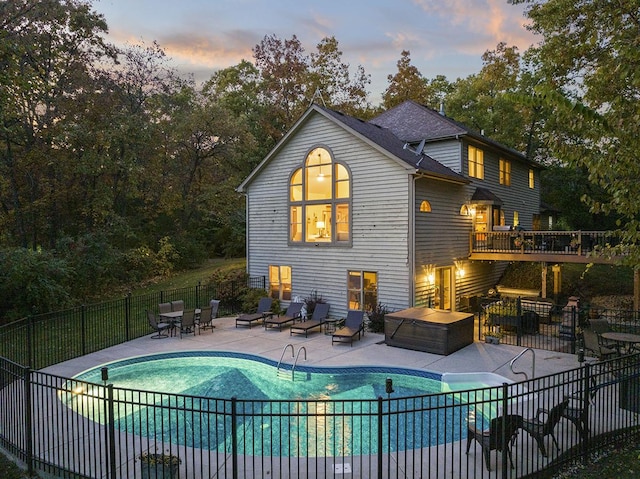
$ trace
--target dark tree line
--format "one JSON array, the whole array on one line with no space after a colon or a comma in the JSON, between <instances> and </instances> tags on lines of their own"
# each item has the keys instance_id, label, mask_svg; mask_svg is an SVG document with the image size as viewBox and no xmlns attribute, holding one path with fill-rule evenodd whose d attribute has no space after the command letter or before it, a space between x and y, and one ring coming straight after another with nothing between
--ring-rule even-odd
<instances>
[{"instance_id":1,"label":"dark tree line","mask_svg":"<svg viewBox=\"0 0 640 479\"><path fill-rule=\"evenodd\" d=\"M483 67L477 74L451 81L442 75L427 80L412 63L409 51L402 51L396 73L390 74L382 105L369 104L370 77L361 66L346 65L336 38L323 38L309 54L295 35L285 40L269 34L253 50L253 58L217 72L202 86L178 75L169 65L162 47L156 43L119 49L103 41L108 25L87 0L8 0L0 2L0 261L1 318L43 311L50 307L47 298L56 298L59 306L93 297L113 285L130 285L150 277L197 265L207 257L244 255L244 200L234 190L316 98L331 108L365 119L408 98L437 109L443 104L447 115L545 164L555 165L549 172L555 206L592 228L607 224L605 213L610 213L603 169L594 178L587 165L571 176L578 191L570 196L557 193L569 183L562 180L573 157L559 138L575 140L588 125L567 121L556 103L541 100L540 87L551 78L544 48L520 55L517 48L501 44L483 55ZM598 196L594 214L582 197L595 178ZM569 228L583 227L574 220L566 220ZM536 24L541 32L556 25L550 25ZM568 197L581 201L562 204Z\"/></svg>"}]
</instances>

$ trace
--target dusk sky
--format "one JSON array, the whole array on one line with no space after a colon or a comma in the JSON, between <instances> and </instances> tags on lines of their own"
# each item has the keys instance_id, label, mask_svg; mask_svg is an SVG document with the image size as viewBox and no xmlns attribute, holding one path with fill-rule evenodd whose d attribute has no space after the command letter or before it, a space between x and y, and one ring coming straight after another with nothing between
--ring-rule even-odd
<instances>
[{"instance_id":1,"label":"dusk sky","mask_svg":"<svg viewBox=\"0 0 640 479\"><path fill-rule=\"evenodd\" d=\"M359 64L371 75L370 100L376 105L388 84L387 75L396 73L402 50L410 50L412 63L427 79L442 74L450 81L478 72L482 66L481 55L487 50L494 50L499 42L517 46L521 54L537 39L524 28L523 7L511 5L505 0L188 0L95 0L94 9L104 15L109 26L109 40L118 45L158 42L172 60L171 64L184 74L193 74L198 83L207 80L217 70L238 64L243 59L253 61L252 48L267 35L274 34L284 40L296 34L308 55L324 37L334 35L353 76Z\"/></svg>"}]
</instances>

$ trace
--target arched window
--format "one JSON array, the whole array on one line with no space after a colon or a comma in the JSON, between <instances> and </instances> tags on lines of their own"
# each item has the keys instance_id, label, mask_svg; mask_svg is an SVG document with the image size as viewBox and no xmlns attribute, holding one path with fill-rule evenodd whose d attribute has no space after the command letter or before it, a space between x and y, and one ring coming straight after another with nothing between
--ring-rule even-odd
<instances>
[{"instance_id":1,"label":"arched window","mask_svg":"<svg viewBox=\"0 0 640 479\"><path fill-rule=\"evenodd\" d=\"M350 192L350 174L346 166L333 160L329 151L322 147L318 147L311 150L307 156L303 166L295 170L290 177L289 198L290 208L289 227L289 238L292 243L344 243L350 241L350 207L351 203Z\"/></svg>"},{"instance_id":2,"label":"arched window","mask_svg":"<svg viewBox=\"0 0 640 479\"><path fill-rule=\"evenodd\" d=\"M421 201L420 210L422 212L430 212L432 211L430 203L426 200Z\"/></svg>"}]
</instances>

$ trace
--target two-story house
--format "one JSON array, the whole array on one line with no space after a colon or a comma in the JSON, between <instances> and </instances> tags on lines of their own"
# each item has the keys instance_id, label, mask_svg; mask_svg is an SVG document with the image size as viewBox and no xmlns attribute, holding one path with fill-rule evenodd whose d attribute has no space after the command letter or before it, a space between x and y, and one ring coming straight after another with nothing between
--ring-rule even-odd
<instances>
[{"instance_id":1,"label":"two-story house","mask_svg":"<svg viewBox=\"0 0 640 479\"><path fill-rule=\"evenodd\" d=\"M472 131L442 114L411 101L407 101L368 122L313 104L238 189L246 194L247 228L247 266L249 275L267 275L271 296L286 302L297 296L303 298L315 291L331 304L331 316L343 317L348 309L367 309L379 302L395 310L421 305L456 310L462 297L484 293L495 285L504 270L504 262L469 262L471 234L481 242L484 233L502 225L532 228L539 212L540 198L539 167L517 152Z\"/></svg>"}]
</instances>

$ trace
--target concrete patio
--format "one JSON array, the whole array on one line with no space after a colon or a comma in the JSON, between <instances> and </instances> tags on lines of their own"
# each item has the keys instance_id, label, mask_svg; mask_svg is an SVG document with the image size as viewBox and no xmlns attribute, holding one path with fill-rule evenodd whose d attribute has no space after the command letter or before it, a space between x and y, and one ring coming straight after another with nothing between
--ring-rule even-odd
<instances>
[{"instance_id":1,"label":"concrete patio","mask_svg":"<svg viewBox=\"0 0 640 479\"><path fill-rule=\"evenodd\" d=\"M351 346L347 343L331 345L331 337L321 332L312 332L307 339L302 335L290 335L288 327L282 330L264 329L261 325L250 328L235 326L235 317L216 318L214 330L207 329L196 335L176 336L159 339L150 339L151 335L52 366L43 370L53 374L71 377L83 371L108 362L130 357L165 352L200 350L232 351L258 355L278 362L286 345L293 344L296 352L300 346L306 346L307 360L304 364L318 366L374 365L404 367L442 373L447 372L493 372L514 380L522 380L525 376L513 374L509 367L510 360L523 351L523 347L487 344L478 341L452 354L445 356L387 346L384 342L384 335L368 332ZM541 376L571 369L579 366L576 355L543 350L535 350L535 377ZM516 370L523 371L531 378L532 355L526 354L516 363Z\"/></svg>"}]
</instances>

